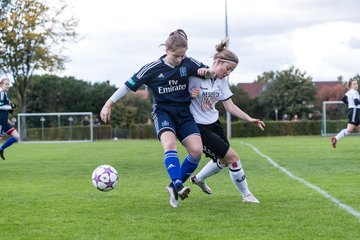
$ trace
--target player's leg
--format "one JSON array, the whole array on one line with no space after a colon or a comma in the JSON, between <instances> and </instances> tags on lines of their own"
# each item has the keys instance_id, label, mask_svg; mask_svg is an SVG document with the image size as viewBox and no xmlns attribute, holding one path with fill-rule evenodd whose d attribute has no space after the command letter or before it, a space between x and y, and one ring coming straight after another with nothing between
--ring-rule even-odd
<instances>
[{"instance_id":1,"label":"player's leg","mask_svg":"<svg viewBox=\"0 0 360 240\"><path fill-rule=\"evenodd\" d=\"M227 165L220 162L218 157L224 157L226 154L230 146L228 141L223 131L219 122L216 123L208 125L204 125L198 124L201 133L201 137L203 142L203 151L207 157L214 159L208 162L200 171L199 173L191 177L191 182L199 186L205 193L209 194L213 193L209 186L205 183L205 179L217 173Z\"/></svg>"},{"instance_id":2,"label":"player's leg","mask_svg":"<svg viewBox=\"0 0 360 240\"><path fill-rule=\"evenodd\" d=\"M180 167L180 163L177 150L176 149L176 139L175 134L171 131L166 131L161 134L160 139L164 149L164 161L165 167L171 180L171 182L166 186L166 190L169 195L169 200L172 207L176 208L178 205L178 192L181 192L181 194L188 194L189 190L183 186L181 179Z\"/></svg>"},{"instance_id":3,"label":"player's leg","mask_svg":"<svg viewBox=\"0 0 360 240\"><path fill-rule=\"evenodd\" d=\"M203 147L199 129L188 107L181 109L182 111L178 113L178 117L176 129L177 136L179 140L186 149L188 154L183 161L181 165L181 177L183 184L187 180L197 167L201 159L202 153L202 147Z\"/></svg>"},{"instance_id":4,"label":"player's leg","mask_svg":"<svg viewBox=\"0 0 360 240\"><path fill-rule=\"evenodd\" d=\"M356 122L358 118L358 111L357 111L353 109L349 109L348 112L348 121L347 128L341 130L335 137L331 137L331 141L333 148L336 148L337 141L342 138L351 134L353 131L356 125Z\"/></svg>"},{"instance_id":5,"label":"player's leg","mask_svg":"<svg viewBox=\"0 0 360 240\"><path fill-rule=\"evenodd\" d=\"M183 188L180 171L180 163L176 146L176 141L175 130L174 124L171 118L167 112L154 106L152 114L153 126L155 132L163 147L164 151L164 164L170 178L171 182L165 188L169 195L169 201L171 206L175 208L178 206L178 194L176 190L177 189Z\"/></svg>"},{"instance_id":6,"label":"player's leg","mask_svg":"<svg viewBox=\"0 0 360 240\"><path fill-rule=\"evenodd\" d=\"M202 190L204 192L208 194L211 194L212 192L211 188L209 187L205 181L205 179L219 172L225 167L227 166L219 161L219 159L215 159L217 160L210 160L196 175L191 177L190 180L192 183L198 185Z\"/></svg>"},{"instance_id":7,"label":"player's leg","mask_svg":"<svg viewBox=\"0 0 360 240\"><path fill-rule=\"evenodd\" d=\"M19 135L15 128L12 127L9 131L6 132L7 134L11 136L11 137L8 138L0 148L0 157L5 161L4 150L9 147L13 144L19 140Z\"/></svg>"},{"instance_id":8,"label":"player's leg","mask_svg":"<svg viewBox=\"0 0 360 240\"><path fill-rule=\"evenodd\" d=\"M188 153L188 154L181 164L181 178L183 183L185 182L196 169L201 159L202 151L202 142L200 136L201 135L193 134L184 139L183 142L182 142Z\"/></svg>"},{"instance_id":9,"label":"player's leg","mask_svg":"<svg viewBox=\"0 0 360 240\"><path fill-rule=\"evenodd\" d=\"M250 191L248 185L246 177L239 157L236 153L232 148L229 148L229 150L224 159L225 161L230 162L228 166L229 170L229 174L232 181L243 197L243 202L246 202L259 203L259 202Z\"/></svg>"},{"instance_id":10,"label":"player's leg","mask_svg":"<svg viewBox=\"0 0 360 240\"><path fill-rule=\"evenodd\" d=\"M333 146L335 149L337 141L342 138L351 134L353 131L355 127L356 126L350 123L348 123L347 126L347 128L341 130L336 136L331 139L332 141Z\"/></svg>"}]
</instances>

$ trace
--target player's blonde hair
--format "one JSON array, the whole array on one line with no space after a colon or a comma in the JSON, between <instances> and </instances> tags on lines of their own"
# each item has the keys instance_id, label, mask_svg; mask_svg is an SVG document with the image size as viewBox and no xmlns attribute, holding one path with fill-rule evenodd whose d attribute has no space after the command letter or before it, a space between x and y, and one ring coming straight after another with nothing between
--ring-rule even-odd
<instances>
[{"instance_id":1,"label":"player's blonde hair","mask_svg":"<svg viewBox=\"0 0 360 240\"><path fill-rule=\"evenodd\" d=\"M166 50L174 51L179 48L183 48L188 49L188 42L187 35L184 30L180 29L178 29L170 33L166 41L162 44L159 46L165 46L166 48Z\"/></svg>"},{"instance_id":2,"label":"player's blonde hair","mask_svg":"<svg viewBox=\"0 0 360 240\"><path fill-rule=\"evenodd\" d=\"M215 48L217 52L214 56L214 60L218 59L226 61L230 61L235 63L238 64L238 60L239 62L237 55L231 51L227 49L229 44L230 39L226 37L226 38L221 41L220 43L215 46Z\"/></svg>"},{"instance_id":3,"label":"player's blonde hair","mask_svg":"<svg viewBox=\"0 0 360 240\"><path fill-rule=\"evenodd\" d=\"M3 85L5 81L9 81L10 83L10 80L6 77L5 77L1 79L0 82L0 86L2 86Z\"/></svg>"}]
</instances>

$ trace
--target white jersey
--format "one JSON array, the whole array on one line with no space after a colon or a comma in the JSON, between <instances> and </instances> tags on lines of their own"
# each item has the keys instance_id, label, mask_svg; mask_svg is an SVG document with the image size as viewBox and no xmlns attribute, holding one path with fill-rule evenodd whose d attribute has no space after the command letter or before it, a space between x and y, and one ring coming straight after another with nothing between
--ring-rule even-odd
<instances>
[{"instance_id":1,"label":"white jersey","mask_svg":"<svg viewBox=\"0 0 360 240\"><path fill-rule=\"evenodd\" d=\"M354 100L356 99L360 100L359 92L353 89L351 89L347 91L345 95L347 96L348 102L348 108L356 108L360 109L360 105L356 106L355 105Z\"/></svg>"},{"instance_id":2,"label":"white jersey","mask_svg":"<svg viewBox=\"0 0 360 240\"><path fill-rule=\"evenodd\" d=\"M233 94L230 89L228 82L224 79L218 79L214 80L210 79L203 79L195 77L190 77L189 82L189 91L194 88L200 88L200 94L196 99L192 99L190 107L191 112L193 115L196 123L207 125L216 122L219 118L219 113L217 109L216 111L215 105L219 100L223 101L231 98Z\"/></svg>"}]
</instances>

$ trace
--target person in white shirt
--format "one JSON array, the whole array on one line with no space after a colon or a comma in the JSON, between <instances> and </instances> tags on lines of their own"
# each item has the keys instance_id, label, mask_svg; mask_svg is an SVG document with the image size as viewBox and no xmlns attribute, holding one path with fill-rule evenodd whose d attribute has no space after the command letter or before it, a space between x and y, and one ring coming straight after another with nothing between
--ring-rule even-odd
<instances>
[{"instance_id":1,"label":"person in white shirt","mask_svg":"<svg viewBox=\"0 0 360 240\"><path fill-rule=\"evenodd\" d=\"M347 128L346 128L342 130L335 136L331 137L331 141L333 148L336 148L337 141L341 138L347 136L353 132L355 128L359 131L360 131L360 125L359 127L360 121L360 99L358 89L358 83L356 79L350 79L347 85L349 89L346 93L342 100L345 104L348 104L348 113L347 111L348 121Z\"/></svg>"},{"instance_id":2,"label":"person in white shirt","mask_svg":"<svg viewBox=\"0 0 360 240\"><path fill-rule=\"evenodd\" d=\"M230 40L226 38L215 47L217 52L214 56L214 60L213 65L208 70L214 74L213 79L200 79L196 77L190 77L189 89L192 99L190 109L199 128L203 144L203 151L207 157L213 158L195 176L191 176L190 181L194 184L198 185L205 193L210 194L213 192L205 182L205 179L217 173L227 166L229 170L231 180L242 195L244 202L259 203L259 200L250 192L241 162L237 153L232 149L228 140L226 137L219 120L219 113L215 106L218 101L222 101L225 109L233 115L264 130L265 124L260 120L251 117L234 104L231 98L233 94L230 89L226 77L237 67L238 61L238 57L234 53L227 49Z\"/></svg>"}]
</instances>

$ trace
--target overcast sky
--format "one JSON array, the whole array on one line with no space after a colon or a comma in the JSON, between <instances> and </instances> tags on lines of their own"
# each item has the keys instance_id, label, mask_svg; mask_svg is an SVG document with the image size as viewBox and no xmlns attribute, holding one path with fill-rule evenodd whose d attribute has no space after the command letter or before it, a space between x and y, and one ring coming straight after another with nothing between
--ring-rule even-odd
<instances>
[{"instance_id":1,"label":"overcast sky","mask_svg":"<svg viewBox=\"0 0 360 240\"><path fill-rule=\"evenodd\" d=\"M360 0L227 0L228 33L230 40L230 49L239 56L239 65L230 76L230 83L252 82L265 71L279 71L294 66L305 72L316 81L335 81L340 74L347 80L360 72ZM158 46L165 41L169 33L179 28L184 29L189 38L189 46L188 55L208 65L212 65L212 57L215 52L215 46L225 35L225 0L184 0L180 1L166 0L65 0L73 7L68 11L80 20L77 30L82 39L76 44L69 45L66 54L71 60L66 66L66 70L58 75L65 76L73 76L84 81L99 82L108 80L116 86L125 81L144 65L159 58L164 52L164 48Z\"/></svg>"}]
</instances>

